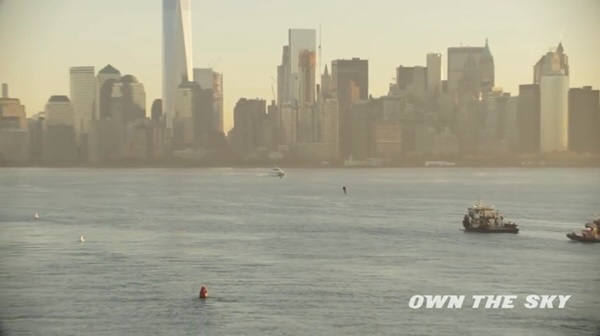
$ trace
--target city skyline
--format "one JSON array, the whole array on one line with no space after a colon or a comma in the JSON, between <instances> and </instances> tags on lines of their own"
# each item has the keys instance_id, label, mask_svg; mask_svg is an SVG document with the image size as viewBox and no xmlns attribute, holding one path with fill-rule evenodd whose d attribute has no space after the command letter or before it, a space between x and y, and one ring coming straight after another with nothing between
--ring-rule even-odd
<instances>
[{"instance_id":1,"label":"city skyline","mask_svg":"<svg viewBox=\"0 0 600 336\"><path fill-rule=\"evenodd\" d=\"M440 2L436 11L428 11L429 6L415 4L408 6L375 1L371 7L358 9L355 2L335 2L302 6L265 1L252 4L192 2L192 38L195 57L193 63L195 67L211 67L225 76L224 119L225 131L233 126L233 106L240 97L274 99L271 88L286 37L289 28L323 29L323 59L319 62L322 67L336 59L358 57L369 60L369 91L375 97L385 95L398 66L426 65L426 53L442 53L442 79L447 77L447 48L459 46L481 46L487 37L494 57L496 72L496 85L517 96L519 85L532 83L531 75L533 67L540 55L559 42L564 44L571 59L570 87L580 87L585 85L600 86L600 66L595 60L600 48L591 32L600 31L600 23L593 20L600 12L600 4L591 0L565 4L560 2L503 3L491 7L474 1L463 1L453 8ZM0 3L0 44L9 46L0 67L0 81L9 83L11 96L20 97L29 117L42 110L50 95L69 94L68 69L73 66L95 66L98 70L110 62L125 74L133 74L147 87L146 111L154 99L161 97L161 1L144 1L87 3L65 0L52 3L6 0ZM251 13L272 11L269 22L253 19ZM387 21L394 8L406 15L401 22ZM541 9L547 13L541 18L534 15ZM463 21L461 15L472 19L470 26ZM376 16L385 24L371 24ZM513 11L513 15L509 21L504 13ZM207 15L206 12L226 13L222 15ZM128 24L114 24L126 18ZM72 48L74 38L80 48ZM101 20L110 13L112 20ZM488 25L488 29L471 29ZM237 11L227 12L233 5ZM345 8L342 14L336 8ZM28 10L34 15L25 15Z\"/></svg>"}]
</instances>

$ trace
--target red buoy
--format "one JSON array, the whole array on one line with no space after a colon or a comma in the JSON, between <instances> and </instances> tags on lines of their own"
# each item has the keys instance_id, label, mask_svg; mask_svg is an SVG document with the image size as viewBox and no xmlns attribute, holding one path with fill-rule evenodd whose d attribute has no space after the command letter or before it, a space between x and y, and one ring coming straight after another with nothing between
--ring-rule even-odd
<instances>
[{"instance_id":1,"label":"red buoy","mask_svg":"<svg viewBox=\"0 0 600 336\"><path fill-rule=\"evenodd\" d=\"M201 299L205 299L207 298L208 292L205 286L202 286L200 290L199 297Z\"/></svg>"}]
</instances>

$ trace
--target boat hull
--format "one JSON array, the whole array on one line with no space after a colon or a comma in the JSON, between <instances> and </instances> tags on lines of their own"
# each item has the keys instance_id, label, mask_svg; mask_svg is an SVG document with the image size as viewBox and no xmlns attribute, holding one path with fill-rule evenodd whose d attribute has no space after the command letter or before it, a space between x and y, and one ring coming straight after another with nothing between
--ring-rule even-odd
<instances>
[{"instance_id":1,"label":"boat hull","mask_svg":"<svg viewBox=\"0 0 600 336\"><path fill-rule=\"evenodd\" d=\"M589 243L600 242L600 239L597 239L589 237L585 237L578 235L574 233L569 233L565 235L571 240Z\"/></svg>"},{"instance_id":2,"label":"boat hull","mask_svg":"<svg viewBox=\"0 0 600 336\"><path fill-rule=\"evenodd\" d=\"M464 231L467 232L488 233L511 233L515 234L519 232L519 228L479 228L465 227Z\"/></svg>"}]
</instances>

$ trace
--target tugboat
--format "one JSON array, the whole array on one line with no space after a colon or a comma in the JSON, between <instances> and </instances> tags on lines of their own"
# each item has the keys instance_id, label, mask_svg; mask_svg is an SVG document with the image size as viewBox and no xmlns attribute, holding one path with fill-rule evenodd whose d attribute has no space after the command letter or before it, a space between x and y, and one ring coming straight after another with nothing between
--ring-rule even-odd
<instances>
[{"instance_id":1,"label":"tugboat","mask_svg":"<svg viewBox=\"0 0 600 336\"><path fill-rule=\"evenodd\" d=\"M516 223L504 220L503 216L496 210L493 207L487 206L478 202L468 209L468 211L463 220L463 225L466 232L498 233L518 233L519 229Z\"/></svg>"},{"instance_id":2,"label":"tugboat","mask_svg":"<svg viewBox=\"0 0 600 336\"><path fill-rule=\"evenodd\" d=\"M566 235L569 239L577 241L586 242L600 242L600 218L597 219L585 224L585 229L578 232L574 231Z\"/></svg>"}]
</instances>

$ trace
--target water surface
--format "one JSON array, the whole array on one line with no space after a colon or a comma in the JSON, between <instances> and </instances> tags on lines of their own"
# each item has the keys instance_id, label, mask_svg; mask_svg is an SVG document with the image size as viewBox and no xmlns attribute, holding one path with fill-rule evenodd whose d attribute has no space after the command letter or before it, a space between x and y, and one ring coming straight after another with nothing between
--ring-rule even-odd
<instances>
[{"instance_id":1,"label":"water surface","mask_svg":"<svg viewBox=\"0 0 600 336\"><path fill-rule=\"evenodd\" d=\"M267 176L269 169L33 169L0 169L0 320L7 335L401 335L598 335L600 331L600 246L570 242L564 235L600 212L600 169L322 169L289 169L284 179ZM527 310L521 307L510 310L409 310L408 299L415 294L573 294L565 310ZM460 229L464 210L479 198L501 208L506 218L517 221L523 230L517 235L504 234L492 235L463 233ZM196 298L201 284L208 285L210 298L203 303ZM341 186L346 185L350 194L344 196ZM37 210L42 219L32 219ZM81 233L88 241L79 243Z\"/></svg>"}]
</instances>

